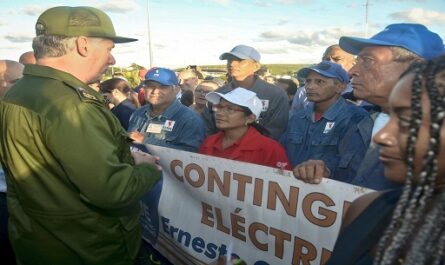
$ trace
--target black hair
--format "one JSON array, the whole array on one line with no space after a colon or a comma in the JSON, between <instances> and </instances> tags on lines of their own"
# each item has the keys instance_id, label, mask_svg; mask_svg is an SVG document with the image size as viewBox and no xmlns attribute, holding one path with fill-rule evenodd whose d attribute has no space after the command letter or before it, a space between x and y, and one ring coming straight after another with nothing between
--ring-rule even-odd
<instances>
[{"instance_id":1,"label":"black hair","mask_svg":"<svg viewBox=\"0 0 445 265\"><path fill-rule=\"evenodd\" d=\"M286 90L287 94L291 95L295 95L298 89L298 86L296 82L291 79L281 78L280 78L275 81L278 82L283 83L288 85L288 88Z\"/></svg>"},{"instance_id":2,"label":"black hair","mask_svg":"<svg viewBox=\"0 0 445 265\"><path fill-rule=\"evenodd\" d=\"M254 128L261 134L268 137L271 137L271 135L269 131L263 126L257 122L255 121L252 123L248 124L248 126L252 126ZM247 107L243 106L240 106L240 107L247 116L253 114L251 110Z\"/></svg>"},{"instance_id":3,"label":"black hair","mask_svg":"<svg viewBox=\"0 0 445 265\"><path fill-rule=\"evenodd\" d=\"M140 107L140 104L136 94L131 87L129 83L125 80L121 78L115 77L101 82L99 86L101 93L110 93L115 89L116 89L123 93L127 95L132 102L136 107Z\"/></svg>"},{"instance_id":4,"label":"black hair","mask_svg":"<svg viewBox=\"0 0 445 265\"><path fill-rule=\"evenodd\" d=\"M188 107L188 106L192 105L194 101L193 92L194 91L189 90L182 92L181 98L180 100L182 104Z\"/></svg>"},{"instance_id":5,"label":"black hair","mask_svg":"<svg viewBox=\"0 0 445 265\"><path fill-rule=\"evenodd\" d=\"M436 81L436 75L445 70L445 55L432 61L415 64L408 69L402 76L410 73L414 74L411 99L412 112L407 143L407 174L405 187L393 214L391 222L379 243L374 264L383 265L396 264L400 262L419 265L426 264L438 265L444 261L445 241L445 190L435 186L438 175L438 163L437 159L440 145L440 132L445 114L445 99L443 91L439 91ZM421 172L417 177L414 173L414 161L415 149L419 130L422 123L422 116L421 95L424 86L431 104L430 111L431 124L429 128L430 134L428 150L423 160Z\"/></svg>"}]
</instances>

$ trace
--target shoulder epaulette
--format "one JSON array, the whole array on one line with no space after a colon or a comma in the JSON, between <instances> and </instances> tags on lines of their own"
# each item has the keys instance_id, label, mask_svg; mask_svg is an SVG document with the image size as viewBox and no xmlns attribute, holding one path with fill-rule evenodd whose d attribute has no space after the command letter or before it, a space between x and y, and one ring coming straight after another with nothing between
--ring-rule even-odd
<instances>
[{"instance_id":1,"label":"shoulder epaulette","mask_svg":"<svg viewBox=\"0 0 445 265\"><path fill-rule=\"evenodd\" d=\"M101 102L101 99L100 99L96 96L92 94L87 91L82 87L77 87L77 89L82 97L86 99L92 100L96 101Z\"/></svg>"}]
</instances>

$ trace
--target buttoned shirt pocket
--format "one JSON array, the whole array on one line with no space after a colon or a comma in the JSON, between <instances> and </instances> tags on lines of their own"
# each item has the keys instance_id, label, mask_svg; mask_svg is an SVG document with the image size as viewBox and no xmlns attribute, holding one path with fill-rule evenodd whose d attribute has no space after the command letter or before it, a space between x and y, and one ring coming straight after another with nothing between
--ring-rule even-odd
<instances>
[{"instance_id":1,"label":"buttoned shirt pocket","mask_svg":"<svg viewBox=\"0 0 445 265\"><path fill-rule=\"evenodd\" d=\"M337 146L337 145L339 141L338 136L334 135L329 135L323 134L323 135L316 137L312 140L312 145L317 146Z\"/></svg>"},{"instance_id":2,"label":"buttoned shirt pocket","mask_svg":"<svg viewBox=\"0 0 445 265\"><path fill-rule=\"evenodd\" d=\"M301 146L303 144L304 140L304 136L300 134L290 133L288 137L288 141L290 145Z\"/></svg>"},{"instance_id":3,"label":"buttoned shirt pocket","mask_svg":"<svg viewBox=\"0 0 445 265\"><path fill-rule=\"evenodd\" d=\"M338 160L338 149L339 139L338 135L332 134L324 134L320 135L317 135L312 138L311 143L309 147L309 152L307 152L305 160L311 159L318 160L323 160L331 170L337 166Z\"/></svg>"},{"instance_id":4,"label":"buttoned shirt pocket","mask_svg":"<svg viewBox=\"0 0 445 265\"><path fill-rule=\"evenodd\" d=\"M318 135L313 138L311 142L310 153L310 159L323 159L321 160L329 159L329 161L332 157L336 157L337 152L338 148L339 139L338 135L321 134L323 135Z\"/></svg>"}]
</instances>

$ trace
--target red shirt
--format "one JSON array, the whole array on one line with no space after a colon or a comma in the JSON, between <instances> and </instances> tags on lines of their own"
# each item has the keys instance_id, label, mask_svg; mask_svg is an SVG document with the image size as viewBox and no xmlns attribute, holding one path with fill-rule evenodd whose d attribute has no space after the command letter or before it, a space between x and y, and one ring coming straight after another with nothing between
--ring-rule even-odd
<instances>
[{"instance_id":1,"label":"red shirt","mask_svg":"<svg viewBox=\"0 0 445 265\"><path fill-rule=\"evenodd\" d=\"M262 135L253 127L249 127L249 128L242 138L234 143L230 146L222 150L222 143L224 136L224 132L221 131L206 138L200 147L199 153L224 158L272 167L290 170L292 169L284 149L277 141Z\"/></svg>"}]
</instances>

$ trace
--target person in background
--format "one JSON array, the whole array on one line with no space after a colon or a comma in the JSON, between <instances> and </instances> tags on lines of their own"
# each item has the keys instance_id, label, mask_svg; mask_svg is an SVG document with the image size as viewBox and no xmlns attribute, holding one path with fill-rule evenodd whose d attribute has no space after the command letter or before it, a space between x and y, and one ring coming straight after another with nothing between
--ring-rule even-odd
<instances>
[{"instance_id":1,"label":"person in background","mask_svg":"<svg viewBox=\"0 0 445 265\"><path fill-rule=\"evenodd\" d=\"M183 104L175 97L180 89L178 79L176 75L172 70L165 68L152 68L146 73L145 80L143 84L144 93L147 104L136 110L130 118L128 134L135 144L148 144L166 147L178 150L193 152L197 152L199 147L203 140L205 135L205 129L203 120L199 115ZM171 263L149 243L144 241L142 250L142 256L148 256L150 263L157 264L168 265ZM162 179L155 186L153 191L157 191L161 192L163 183ZM157 198L156 192L146 195L150 198ZM150 218L157 220L158 216L150 216Z\"/></svg>"},{"instance_id":2,"label":"person in background","mask_svg":"<svg viewBox=\"0 0 445 265\"><path fill-rule=\"evenodd\" d=\"M396 84L390 95L388 108L390 117L388 122L374 137L374 141L381 146L380 159L384 166L385 177L395 182L405 183L405 187L369 193L355 200L349 208L344 218L341 232L338 238L328 265L345 264L396 264L419 265L442 264L445 260L445 234L444 230L445 202L445 129L444 121L445 105L445 57L443 56L426 63L416 64L410 67ZM397 149L392 148L392 142L397 142Z\"/></svg>"},{"instance_id":3,"label":"person in background","mask_svg":"<svg viewBox=\"0 0 445 265\"><path fill-rule=\"evenodd\" d=\"M129 121L130 117L135 110L140 106L137 96L137 94L133 91L128 82L120 78L112 78L107 80L100 83L100 92L105 96L106 100L114 106L111 111L119 120L121 124L126 131L128 129Z\"/></svg>"},{"instance_id":4,"label":"person in background","mask_svg":"<svg viewBox=\"0 0 445 265\"><path fill-rule=\"evenodd\" d=\"M327 61L323 61L318 64L304 68L298 72L298 76L305 79L305 83L308 100L313 103L308 107L297 112L290 118L287 129L281 140L294 169L294 174L298 179L310 173L311 165L323 165L332 179L349 182L355 177L358 165L362 161L371 138L370 133L372 126L372 122L367 111L346 101L341 95L349 80L347 72L338 64Z\"/></svg>"},{"instance_id":5,"label":"person in background","mask_svg":"<svg viewBox=\"0 0 445 265\"><path fill-rule=\"evenodd\" d=\"M189 107L194 103L194 91L188 90L186 91L184 91L181 96L180 101L184 106Z\"/></svg>"},{"instance_id":6,"label":"person in background","mask_svg":"<svg viewBox=\"0 0 445 265\"><path fill-rule=\"evenodd\" d=\"M344 51L338 44L334 44L326 48L326 49L322 56L322 61L329 61L341 65L343 69L347 72L351 69L355 62L355 57L351 54ZM297 111L306 107L306 106L312 104L307 100L306 91L304 85L299 87L293 98L292 103L290 109L290 117ZM352 87L350 83L348 83L345 89L342 93L342 96L352 101L355 105L361 105L357 101L357 99L351 96Z\"/></svg>"},{"instance_id":7,"label":"person in background","mask_svg":"<svg viewBox=\"0 0 445 265\"><path fill-rule=\"evenodd\" d=\"M255 93L243 88L237 88L225 94L215 92L211 92L206 95L206 99L211 102L215 117L216 125L220 131L217 133L206 138L200 148L199 153L240 161L278 168L291 170L291 167L285 152L278 142L260 133L265 132L264 128L256 122L262 110L262 103Z\"/></svg>"},{"instance_id":8,"label":"person in background","mask_svg":"<svg viewBox=\"0 0 445 265\"><path fill-rule=\"evenodd\" d=\"M160 178L159 168L156 164L156 158L147 154L130 152L129 140L120 124L106 107L102 96L87 85L99 80L110 65L116 62L111 52L115 44L137 40L117 36L110 18L102 10L85 6L80 7L58 6L46 10L39 16L35 25L36 35L32 45L38 63L25 65L22 78L13 85L0 103L0 159L6 173L10 241L16 255L17 264L28 265L68 264L101 264L132 265L139 250L141 238L139 220L140 207L139 200Z\"/></svg>"},{"instance_id":9,"label":"person in background","mask_svg":"<svg viewBox=\"0 0 445 265\"><path fill-rule=\"evenodd\" d=\"M5 173L1 165L0 168L0 257L2 264L9 265L15 265L15 256L9 241L8 230L8 220L7 197L6 190L7 192ZM18 80L22 78L23 67L25 67L20 63L9 60L0 60L0 101L11 86L15 84Z\"/></svg>"},{"instance_id":10,"label":"person in background","mask_svg":"<svg viewBox=\"0 0 445 265\"><path fill-rule=\"evenodd\" d=\"M445 52L443 42L439 35L430 31L422 24L399 23L389 25L382 31L370 38L341 37L339 43L342 49L352 54L357 54L356 64L350 69L349 73L352 77L352 82L354 96L380 107L380 111L371 112L371 117L374 121L371 136L375 135L389 120L388 111L388 99L392 89L402 73L413 63L439 56ZM392 182L384 177L383 166L379 159L381 147L371 142L353 180L349 183L356 185L377 190L382 190L399 187L399 183ZM330 177L330 172L326 171L325 164L307 164L310 174L300 174L301 179L313 183L319 183L322 177ZM397 150L397 141L392 141L392 148Z\"/></svg>"},{"instance_id":11,"label":"person in background","mask_svg":"<svg viewBox=\"0 0 445 265\"><path fill-rule=\"evenodd\" d=\"M179 84L176 75L172 70L164 68L152 68L146 74L144 83L145 97L147 104L136 110L130 118L129 126L128 130L130 138L136 143L141 144L152 144L192 152L196 152L204 138L205 129L201 117L189 108L183 105L175 98L179 90Z\"/></svg>"},{"instance_id":12,"label":"person in background","mask_svg":"<svg viewBox=\"0 0 445 265\"><path fill-rule=\"evenodd\" d=\"M352 77L353 94L356 98L364 100L381 108L371 114L371 118L375 121L372 130L373 136L389 121L388 110L388 102L389 96L395 84L399 79L401 74L413 63L436 57L444 53L444 44L440 36L420 24L401 23L388 25L384 30L369 38L341 37L339 43L343 50L357 55L356 64L349 70ZM378 158L380 147L371 142L364 159L360 166L356 176L351 184L378 190L393 188L400 185L387 180L384 176L383 165ZM393 148L397 149L397 142L393 142Z\"/></svg>"},{"instance_id":13,"label":"person in background","mask_svg":"<svg viewBox=\"0 0 445 265\"><path fill-rule=\"evenodd\" d=\"M13 85L20 79L23 77L22 72L23 74L24 65L18 62L10 60L0 60L0 99L2 98L11 87Z\"/></svg>"},{"instance_id":14,"label":"person in background","mask_svg":"<svg viewBox=\"0 0 445 265\"><path fill-rule=\"evenodd\" d=\"M207 102L206 95L210 92L214 91L214 90L218 89L219 85L216 82L212 81L204 80L204 81L200 83L194 92L194 104L191 105L190 108L199 114L203 113L205 106L206 108Z\"/></svg>"},{"instance_id":15,"label":"person in background","mask_svg":"<svg viewBox=\"0 0 445 265\"><path fill-rule=\"evenodd\" d=\"M178 99L182 99L182 95L187 91L191 91L191 95L189 92L187 96L188 98L189 99L184 99L184 103L183 104L188 107L189 106L194 103L193 102L193 92L198 85L200 81L195 67L194 69L190 68L182 70L178 75L179 81L180 90L177 97ZM190 95L192 100L190 103Z\"/></svg>"},{"instance_id":16,"label":"person in background","mask_svg":"<svg viewBox=\"0 0 445 265\"><path fill-rule=\"evenodd\" d=\"M294 96L297 92L298 88L298 82L296 79L295 81L289 78L280 78L276 80L275 85L283 89L287 94L289 102L289 106L291 107L292 101L294 97Z\"/></svg>"},{"instance_id":17,"label":"person in background","mask_svg":"<svg viewBox=\"0 0 445 265\"><path fill-rule=\"evenodd\" d=\"M238 87L242 87L256 93L264 105L261 114L257 118L260 124L268 130L272 138L279 139L287 126L289 111L287 96L283 90L274 85L265 82L255 75L255 72L260 69L260 55L258 51L252 47L244 45L237 45L229 52L223 53L220 57L221 60L227 60L227 68L231 81L227 84L217 90L217 92L225 94ZM208 106L203 113L203 117L206 123L206 135L215 134L217 130L211 106Z\"/></svg>"},{"instance_id":18,"label":"person in background","mask_svg":"<svg viewBox=\"0 0 445 265\"><path fill-rule=\"evenodd\" d=\"M337 64L341 65L344 70L348 72L353 66L355 63L355 57L354 55L347 52L342 49L339 44L335 44L330 46L325 50L325 51L322 57L323 62L324 61L330 61ZM349 91L344 91L347 92Z\"/></svg>"},{"instance_id":19,"label":"person in background","mask_svg":"<svg viewBox=\"0 0 445 265\"><path fill-rule=\"evenodd\" d=\"M19 58L19 62L24 65L27 64L36 64L36 59L34 53L34 51L30 51L23 53Z\"/></svg>"},{"instance_id":20,"label":"person in background","mask_svg":"<svg viewBox=\"0 0 445 265\"><path fill-rule=\"evenodd\" d=\"M138 71L138 76L140 81L138 85L134 88L134 92L137 93L138 97L139 105L141 106L146 104L145 99L144 91L143 87L143 83L145 79L145 75L149 71L144 68L143 68Z\"/></svg>"},{"instance_id":21,"label":"person in background","mask_svg":"<svg viewBox=\"0 0 445 265\"><path fill-rule=\"evenodd\" d=\"M276 80L276 78L274 76L270 75L266 76L265 76L263 80L267 82L267 83L274 84L275 84Z\"/></svg>"}]
</instances>

